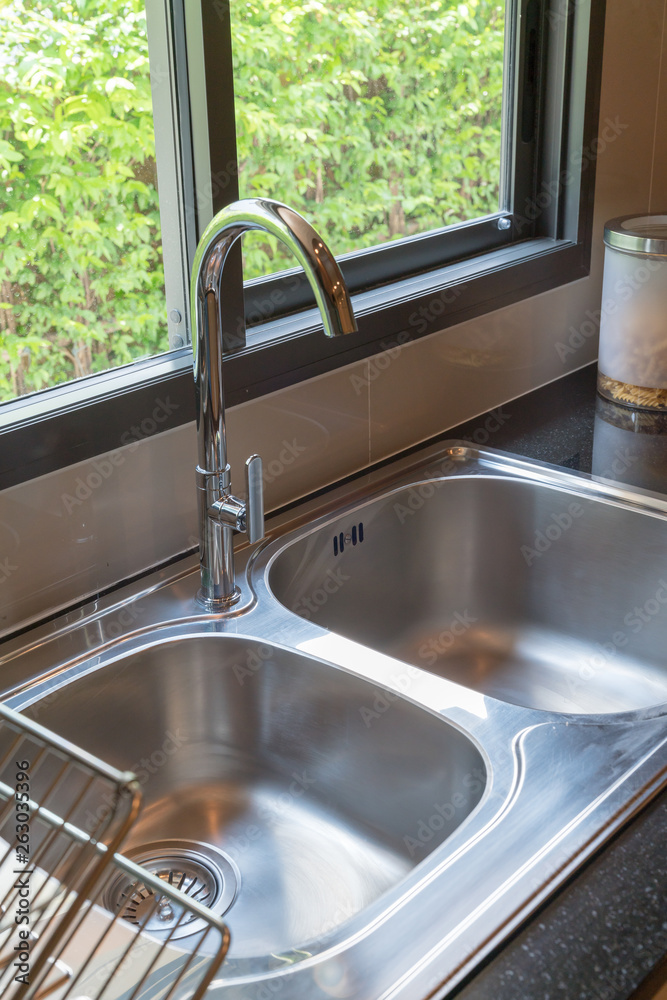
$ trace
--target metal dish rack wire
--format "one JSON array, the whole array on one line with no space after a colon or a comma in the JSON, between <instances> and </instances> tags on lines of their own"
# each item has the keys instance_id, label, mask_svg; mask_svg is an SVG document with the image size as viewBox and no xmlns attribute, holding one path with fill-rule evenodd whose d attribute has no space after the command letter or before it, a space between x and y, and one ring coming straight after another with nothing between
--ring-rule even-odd
<instances>
[{"instance_id":1,"label":"metal dish rack wire","mask_svg":"<svg viewBox=\"0 0 667 1000\"><path fill-rule=\"evenodd\" d=\"M141 797L140 786L132 774L116 770L21 715L0 704L0 996L5 1000L172 1000L201 1000L230 947L227 925L206 908L161 877L125 859L118 850L138 814ZM98 903L104 887L122 872L128 894L141 902L139 917L131 924L124 919L122 905L113 913Z\"/></svg>"}]
</instances>

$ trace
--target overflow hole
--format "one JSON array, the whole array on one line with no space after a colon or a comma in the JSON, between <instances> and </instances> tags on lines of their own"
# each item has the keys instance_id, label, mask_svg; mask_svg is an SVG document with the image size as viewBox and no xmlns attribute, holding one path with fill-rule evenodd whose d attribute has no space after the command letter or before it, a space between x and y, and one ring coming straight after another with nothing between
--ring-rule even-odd
<instances>
[{"instance_id":1,"label":"overflow hole","mask_svg":"<svg viewBox=\"0 0 667 1000\"><path fill-rule=\"evenodd\" d=\"M364 527L362 521L358 525L352 525L351 532L347 533L341 532L333 537L333 551L335 557L343 553L345 548L345 544L350 542L354 546L364 541Z\"/></svg>"}]
</instances>

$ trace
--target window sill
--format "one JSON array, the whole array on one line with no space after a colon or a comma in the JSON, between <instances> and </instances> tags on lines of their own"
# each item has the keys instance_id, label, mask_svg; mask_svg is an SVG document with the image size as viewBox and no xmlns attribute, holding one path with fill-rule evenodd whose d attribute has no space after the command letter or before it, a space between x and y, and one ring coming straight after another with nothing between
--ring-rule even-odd
<instances>
[{"instance_id":1,"label":"window sill","mask_svg":"<svg viewBox=\"0 0 667 1000\"><path fill-rule=\"evenodd\" d=\"M250 328L245 348L225 358L225 387L228 406L246 401L359 360L587 275L588 263L583 244L544 238L524 241L353 296L359 331L343 338L325 339L316 309L310 309ZM184 348L4 404L0 410L0 432L5 460L0 475L0 490L194 420L191 349Z\"/></svg>"}]
</instances>

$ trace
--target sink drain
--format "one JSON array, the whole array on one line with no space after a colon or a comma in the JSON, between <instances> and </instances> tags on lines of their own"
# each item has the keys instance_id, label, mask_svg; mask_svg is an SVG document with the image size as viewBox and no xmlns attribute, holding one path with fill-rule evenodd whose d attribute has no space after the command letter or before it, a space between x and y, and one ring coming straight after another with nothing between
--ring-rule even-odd
<instances>
[{"instance_id":1,"label":"sink drain","mask_svg":"<svg viewBox=\"0 0 667 1000\"><path fill-rule=\"evenodd\" d=\"M126 853L129 859L163 881L220 916L227 911L234 901L238 889L239 875L234 863L218 849L195 841L167 840L138 847ZM160 897L152 888L122 872L113 880L103 893L103 905L129 922L153 934L170 934L174 939L197 933L203 929L203 922L194 914L183 910L166 897Z\"/></svg>"}]
</instances>

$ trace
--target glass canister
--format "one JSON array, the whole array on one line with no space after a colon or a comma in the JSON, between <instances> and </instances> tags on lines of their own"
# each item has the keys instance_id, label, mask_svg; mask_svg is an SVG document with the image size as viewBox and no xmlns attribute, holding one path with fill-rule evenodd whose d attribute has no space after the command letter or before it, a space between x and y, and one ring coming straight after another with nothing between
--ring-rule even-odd
<instances>
[{"instance_id":1,"label":"glass canister","mask_svg":"<svg viewBox=\"0 0 667 1000\"><path fill-rule=\"evenodd\" d=\"M601 395L615 402L644 409L667 410L667 214L619 217L607 223L604 230L605 254L598 368L598 390Z\"/></svg>"}]
</instances>

